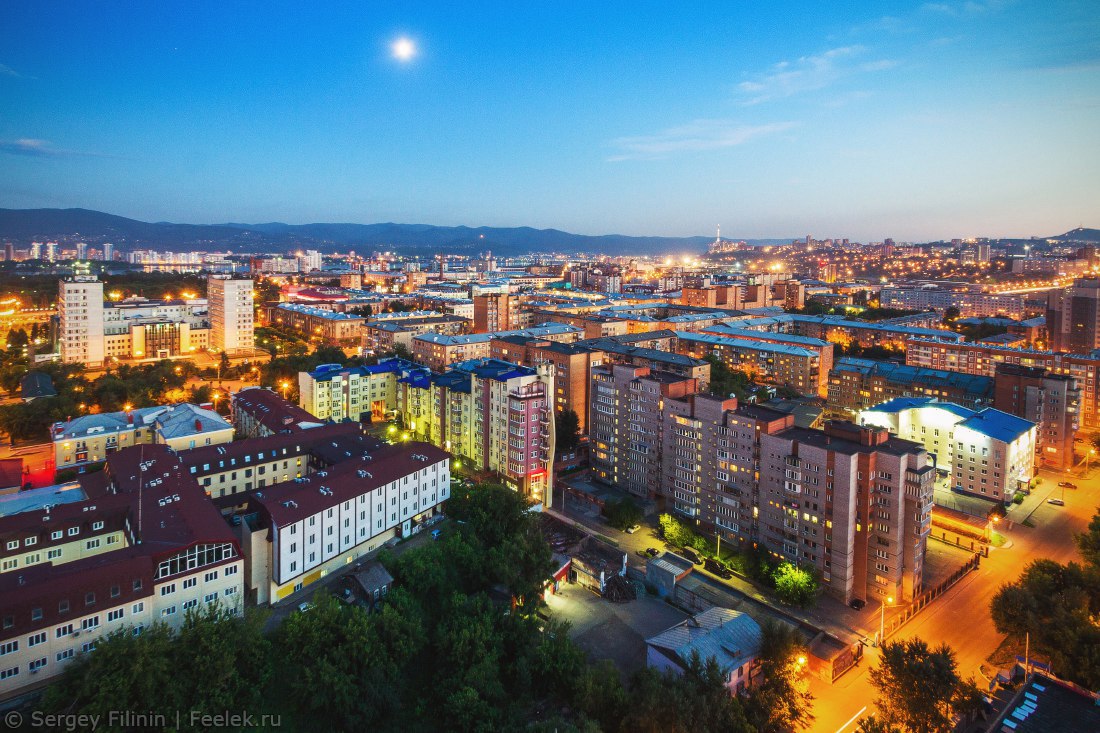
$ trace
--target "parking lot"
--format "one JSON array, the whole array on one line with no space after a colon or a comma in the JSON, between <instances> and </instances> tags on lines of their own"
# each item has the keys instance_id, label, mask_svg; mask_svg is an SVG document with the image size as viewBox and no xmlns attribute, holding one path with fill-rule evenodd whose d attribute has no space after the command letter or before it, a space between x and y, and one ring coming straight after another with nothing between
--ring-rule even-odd
<instances>
[{"instance_id":1,"label":"parking lot","mask_svg":"<svg viewBox=\"0 0 1100 733\"><path fill-rule=\"evenodd\" d=\"M659 599L642 593L637 600L624 603L613 603L578 585L562 583L558 594L547 594L546 599L552 618L571 623L570 636L588 655L593 661L606 659L614 663L624 678L645 666L645 640L688 618L687 614Z\"/></svg>"}]
</instances>

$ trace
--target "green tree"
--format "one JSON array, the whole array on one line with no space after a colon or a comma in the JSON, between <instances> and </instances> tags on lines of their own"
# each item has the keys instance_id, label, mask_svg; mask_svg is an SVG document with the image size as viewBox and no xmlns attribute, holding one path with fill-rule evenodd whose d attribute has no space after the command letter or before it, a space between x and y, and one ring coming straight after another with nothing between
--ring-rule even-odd
<instances>
[{"instance_id":1,"label":"green tree","mask_svg":"<svg viewBox=\"0 0 1100 733\"><path fill-rule=\"evenodd\" d=\"M1075 540L1079 551L1086 562L1094 568L1100 571L1100 509L1097 509L1090 522L1086 531L1076 535Z\"/></svg>"},{"instance_id":2,"label":"green tree","mask_svg":"<svg viewBox=\"0 0 1100 733\"><path fill-rule=\"evenodd\" d=\"M676 547L694 547L703 550L706 546L705 540L696 534L693 529L677 518L667 513L662 513L658 519L660 533L666 542Z\"/></svg>"},{"instance_id":3,"label":"green tree","mask_svg":"<svg viewBox=\"0 0 1100 733\"><path fill-rule=\"evenodd\" d=\"M773 580L777 596L784 603L804 607L810 607L816 602L818 591L818 582L812 569L799 567L789 562L784 562L777 567L773 576Z\"/></svg>"},{"instance_id":4,"label":"green tree","mask_svg":"<svg viewBox=\"0 0 1100 733\"><path fill-rule=\"evenodd\" d=\"M795 628L770 619L761 626L760 681L748 689L745 700L748 718L760 733L768 733L809 728L815 718L811 713L813 697L809 690L806 666L808 657L805 642Z\"/></svg>"},{"instance_id":5,"label":"green tree","mask_svg":"<svg viewBox=\"0 0 1100 733\"><path fill-rule=\"evenodd\" d=\"M620 499L610 499L604 504L603 513L611 526L620 530L625 530L641 522L644 513L634 500L628 497L624 497Z\"/></svg>"},{"instance_id":6,"label":"green tree","mask_svg":"<svg viewBox=\"0 0 1100 733\"><path fill-rule=\"evenodd\" d=\"M580 441L579 419L577 413L571 409L566 409L557 413L555 420L556 448L559 453L571 453L576 449Z\"/></svg>"},{"instance_id":7,"label":"green tree","mask_svg":"<svg viewBox=\"0 0 1100 733\"><path fill-rule=\"evenodd\" d=\"M975 687L972 681L963 680L959 675L954 651L946 644L933 649L920 639L911 639L882 645L879 663L870 670L870 682L877 692L875 703L881 723L907 733L948 733L954 729L955 715L968 713L975 700Z\"/></svg>"},{"instance_id":8,"label":"green tree","mask_svg":"<svg viewBox=\"0 0 1100 733\"><path fill-rule=\"evenodd\" d=\"M1094 651L1100 648L1100 629L1093 620L1100 608L1100 573L1095 566L1070 563L1065 566L1047 558L1030 563L1016 582L1002 585L991 601L991 614L997 631L1012 636L1020 642L1029 634L1032 650L1039 655L1045 655L1059 672L1067 678L1091 689L1100 687L1100 657Z\"/></svg>"},{"instance_id":9,"label":"green tree","mask_svg":"<svg viewBox=\"0 0 1100 733\"><path fill-rule=\"evenodd\" d=\"M682 674L645 669L634 675L630 683L627 702L617 729L623 731L635 731L679 733L750 733L755 730L747 718L741 700L731 694L726 684L726 676L712 657L705 661L700 658L698 652L694 652Z\"/></svg>"},{"instance_id":10,"label":"green tree","mask_svg":"<svg viewBox=\"0 0 1100 733\"><path fill-rule=\"evenodd\" d=\"M951 326L960 318L961 312L959 308L955 306L949 306L944 311L942 319L943 326Z\"/></svg>"}]
</instances>

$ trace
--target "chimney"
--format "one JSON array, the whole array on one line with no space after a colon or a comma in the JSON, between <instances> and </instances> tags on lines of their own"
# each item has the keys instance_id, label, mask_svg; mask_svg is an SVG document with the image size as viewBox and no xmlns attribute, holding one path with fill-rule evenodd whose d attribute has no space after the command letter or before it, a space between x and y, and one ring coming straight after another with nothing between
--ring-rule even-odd
<instances>
[{"instance_id":1,"label":"chimney","mask_svg":"<svg viewBox=\"0 0 1100 733\"><path fill-rule=\"evenodd\" d=\"M195 420L195 429L198 433L202 431L202 424L201 419L197 418Z\"/></svg>"},{"instance_id":2,"label":"chimney","mask_svg":"<svg viewBox=\"0 0 1100 733\"><path fill-rule=\"evenodd\" d=\"M134 424L134 420L133 413L131 412L127 412L127 418L128 424L132 425Z\"/></svg>"}]
</instances>

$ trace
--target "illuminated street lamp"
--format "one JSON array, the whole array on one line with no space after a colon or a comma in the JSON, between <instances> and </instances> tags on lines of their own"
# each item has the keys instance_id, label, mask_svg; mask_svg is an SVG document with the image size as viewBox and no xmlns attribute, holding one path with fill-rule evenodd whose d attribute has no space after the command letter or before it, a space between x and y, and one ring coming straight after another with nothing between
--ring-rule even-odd
<instances>
[{"instance_id":1,"label":"illuminated street lamp","mask_svg":"<svg viewBox=\"0 0 1100 733\"><path fill-rule=\"evenodd\" d=\"M220 393L215 392L212 397L214 407L214 411L217 412L217 405L218 401L221 397Z\"/></svg>"},{"instance_id":2,"label":"illuminated street lamp","mask_svg":"<svg viewBox=\"0 0 1100 733\"><path fill-rule=\"evenodd\" d=\"M284 400L287 399L287 391L290 385L288 381L283 381L280 385L283 392L283 396Z\"/></svg>"},{"instance_id":3,"label":"illuminated street lamp","mask_svg":"<svg viewBox=\"0 0 1100 733\"><path fill-rule=\"evenodd\" d=\"M887 604L893 604L894 600L892 596L886 598L886 601L881 606L880 623L879 646L881 647L884 642L884 617Z\"/></svg>"}]
</instances>

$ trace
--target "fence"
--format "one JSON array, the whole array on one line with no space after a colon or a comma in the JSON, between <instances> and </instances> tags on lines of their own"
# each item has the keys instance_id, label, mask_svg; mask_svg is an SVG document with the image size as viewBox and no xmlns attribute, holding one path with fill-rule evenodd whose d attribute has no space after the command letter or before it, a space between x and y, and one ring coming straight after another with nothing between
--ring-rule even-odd
<instances>
[{"instance_id":1,"label":"fence","mask_svg":"<svg viewBox=\"0 0 1100 733\"><path fill-rule=\"evenodd\" d=\"M949 577L930 590L926 591L899 615L895 616L886 624L884 638L888 638L902 627L930 603L944 593L969 572L979 567L982 555L975 554Z\"/></svg>"}]
</instances>

